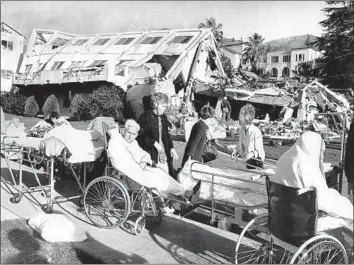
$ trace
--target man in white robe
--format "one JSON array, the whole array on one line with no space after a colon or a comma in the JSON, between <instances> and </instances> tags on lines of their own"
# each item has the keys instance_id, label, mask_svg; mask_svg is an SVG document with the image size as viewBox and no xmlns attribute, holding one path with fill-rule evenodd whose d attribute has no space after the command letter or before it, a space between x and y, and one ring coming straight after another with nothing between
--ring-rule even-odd
<instances>
[{"instance_id":1,"label":"man in white robe","mask_svg":"<svg viewBox=\"0 0 354 265\"><path fill-rule=\"evenodd\" d=\"M184 189L180 184L165 172L159 168L148 166L153 164L150 155L141 148L135 139L137 137L140 127L134 120L128 120L121 135L116 128L110 131L111 137L108 147L108 153L112 166L135 182L145 187L157 189L164 198L168 197L168 194L173 194L177 196L184 196ZM166 212L170 212L173 211L164 205L162 209Z\"/></svg>"}]
</instances>

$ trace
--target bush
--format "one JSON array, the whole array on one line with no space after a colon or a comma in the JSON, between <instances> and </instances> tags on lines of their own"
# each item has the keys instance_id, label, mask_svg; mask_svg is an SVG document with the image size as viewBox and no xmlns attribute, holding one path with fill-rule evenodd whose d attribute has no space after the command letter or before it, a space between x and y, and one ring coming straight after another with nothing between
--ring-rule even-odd
<instances>
[{"instance_id":1,"label":"bush","mask_svg":"<svg viewBox=\"0 0 354 265\"><path fill-rule=\"evenodd\" d=\"M70 106L70 120L78 121L81 120L85 120L90 119L90 112L86 102L85 102L83 98L80 94L76 94L72 100Z\"/></svg>"},{"instance_id":2,"label":"bush","mask_svg":"<svg viewBox=\"0 0 354 265\"><path fill-rule=\"evenodd\" d=\"M96 90L90 95L88 105L92 119L100 116L113 117L116 121L120 123L124 123L125 119L123 114L125 98L126 94L123 89L114 85L103 85Z\"/></svg>"},{"instance_id":3,"label":"bush","mask_svg":"<svg viewBox=\"0 0 354 265\"><path fill-rule=\"evenodd\" d=\"M2 107L4 112L11 114L18 115L23 115L24 113L27 97L19 93L15 93L9 92L7 93L1 94L0 100L0 104Z\"/></svg>"},{"instance_id":4,"label":"bush","mask_svg":"<svg viewBox=\"0 0 354 265\"><path fill-rule=\"evenodd\" d=\"M39 106L36 101L34 96L30 96L26 101L24 111L24 115L30 117L35 117L38 113L40 109L39 110Z\"/></svg>"},{"instance_id":5,"label":"bush","mask_svg":"<svg viewBox=\"0 0 354 265\"><path fill-rule=\"evenodd\" d=\"M55 95L53 94L46 99L46 100L43 106L42 111L45 116L50 114L52 112L58 112L60 116L60 107L57 99Z\"/></svg>"}]
</instances>

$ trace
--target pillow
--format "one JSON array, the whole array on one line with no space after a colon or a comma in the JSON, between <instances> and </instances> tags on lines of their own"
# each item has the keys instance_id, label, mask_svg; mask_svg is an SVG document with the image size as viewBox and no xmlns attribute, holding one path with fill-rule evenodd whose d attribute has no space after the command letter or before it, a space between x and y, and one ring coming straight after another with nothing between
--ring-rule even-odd
<instances>
[{"instance_id":1,"label":"pillow","mask_svg":"<svg viewBox=\"0 0 354 265\"><path fill-rule=\"evenodd\" d=\"M49 242L79 242L83 241L87 239L86 233L81 229L74 224L68 217L62 214L42 214L31 218L28 222L29 226L39 233L43 239Z\"/></svg>"}]
</instances>

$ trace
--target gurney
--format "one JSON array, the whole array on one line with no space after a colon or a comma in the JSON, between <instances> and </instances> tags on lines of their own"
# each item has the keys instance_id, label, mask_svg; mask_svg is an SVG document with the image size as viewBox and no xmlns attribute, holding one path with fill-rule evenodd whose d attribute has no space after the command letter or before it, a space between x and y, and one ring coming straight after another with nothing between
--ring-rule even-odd
<instances>
[{"instance_id":1,"label":"gurney","mask_svg":"<svg viewBox=\"0 0 354 265\"><path fill-rule=\"evenodd\" d=\"M1 136L1 151L4 156L8 166L14 185L18 187L18 193L14 194L11 202L18 203L22 200L23 193L28 192L28 193L40 190L47 200L46 204L44 208L47 212L53 212L53 204L57 202L53 200L54 188L55 159L60 159L70 168L83 195L86 184L86 163L93 162L101 155L104 148L104 141L100 134L96 131L91 131L77 130L73 128L65 126L55 128L48 133L45 138L23 137L16 137L4 135ZM23 178L23 169L22 165L25 161L28 163L39 187L28 189L24 187ZM37 165L45 165L46 170L45 174L49 183L46 185L42 185L38 176ZM15 160L19 162L19 182L17 186L9 160ZM82 184L80 177L74 169L73 165L79 163L83 163L83 175ZM77 198L82 198L82 194L65 199L69 200ZM83 205L82 199L78 202Z\"/></svg>"}]
</instances>

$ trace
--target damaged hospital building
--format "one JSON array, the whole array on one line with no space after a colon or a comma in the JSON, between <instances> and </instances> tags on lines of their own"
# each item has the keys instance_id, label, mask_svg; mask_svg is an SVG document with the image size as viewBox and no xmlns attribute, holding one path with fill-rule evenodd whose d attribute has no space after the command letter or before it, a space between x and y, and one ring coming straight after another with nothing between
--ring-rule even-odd
<instances>
[{"instance_id":1,"label":"damaged hospital building","mask_svg":"<svg viewBox=\"0 0 354 265\"><path fill-rule=\"evenodd\" d=\"M224 72L216 49L214 37L210 29L156 30L158 31L117 33L111 34L79 35L49 30L41 30L35 29L32 33L18 75L14 81L15 85L20 88L23 93L36 96L40 106L48 96L54 93L58 98L61 108L67 109L74 94L79 92L85 98L95 89L105 83L111 83L124 89L127 93L127 99L140 113L141 100L143 96L156 91L162 91L171 96L176 94L186 87L189 79L197 78L206 82L214 75L224 76Z\"/></svg>"}]
</instances>

